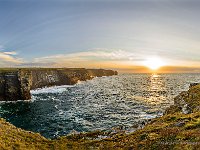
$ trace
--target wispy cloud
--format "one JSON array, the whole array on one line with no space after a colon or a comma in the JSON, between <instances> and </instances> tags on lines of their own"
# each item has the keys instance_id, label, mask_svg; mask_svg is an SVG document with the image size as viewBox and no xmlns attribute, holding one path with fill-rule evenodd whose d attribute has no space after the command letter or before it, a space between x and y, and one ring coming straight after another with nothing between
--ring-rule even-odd
<instances>
[{"instance_id":1,"label":"wispy cloud","mask_svg":"<svg viewBox=\"0 0 200 150\"><path fill-rule=\"evenodd\" d=\"M91 66L89 67L96 66L99 62L99 65L107 63L114 63L118 62L119 64L123 62L130 62L128 61L135 62L144 60L142 58L142 57L133 53L122 50L115 50L101 49L96 49L94 50L93 50L82 52L67 54L61 54L43 57L37 58L34 59L33 63L38 64L44 64L42 65L49 64L54 64L54 66L74 67L86 67Z\"/></svg>"},{"instance_id":2,"label":"wispy cloud","mask_svg":"<svg viewBox=\"0 0 200 150\"><path fill-rule=\"evenodd\" d=\"M8 51L4 52L0 52L0 66L4 67L9 66L14 66L23 62L23 59L18 57L17 56L17 52L13 51ZM3 50L3 48L1 45L0 49Z\"/></svg>"},{"instance_id":3,"label":"wispy cloud","mask_svg":"<svg viewBox=\"0 0 200 150\"><path fill-rule=\"evenodd\" d=\"M4 54L9 55L17 55L17 52L13 51L8 51L10 52L3 52Z\"/></svg>"},{"instance_id":4,"label":"wispy cloud","mask_svg":"<svg viewBox=\"0 0 200 150\"><path fill-rule=\"evenodd\" d=\"M130 51L119 49L107 49L97 48L92 50L81 52L66 54L60 54L41 57L36 58L31 62L22 63L21 65L24 66L39 66L48 67L46 66L55 67L86 67L84 68L91 67L95 67L116 68L129 68L135 66L143 66L145 61L150 58L154 58L154 54L145 54L144 56L144 53L138 51L137 53ZM165 64L166 65L170 65L174 66L174 64L182 64L183 67L184 65L184 61L176 59L178 60L175 61L170 59L165 56L159 56ZM190 62L190 64L189 65L193 66L198 65L197 62L193 61L195 62Z\"/></svg>"},{"instance_id":5,"label":"wispy cloud","mask_svg":"<svg viewBox=\"0 0 200 150\"><path fill-rule=\"evenodd\" d=\"M124 60L128 61L129 60L133 60L138 61L136 60L141 60L139 56L133 53L121 50L94 50L92 51L80 52L76 53L66 54L61 54L49 56L37 58L34 59L35 62L52 61L54 61L56 59L68 61L69 60L94 60L94 59L98 61L99 60L105 60L103 61L110 60L120 61Z\"/></svg>"}]
</instances>

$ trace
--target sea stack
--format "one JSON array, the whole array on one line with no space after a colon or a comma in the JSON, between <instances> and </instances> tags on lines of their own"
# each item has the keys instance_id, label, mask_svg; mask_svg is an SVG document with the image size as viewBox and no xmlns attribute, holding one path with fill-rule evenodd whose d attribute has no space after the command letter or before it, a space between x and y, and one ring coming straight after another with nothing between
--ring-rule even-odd
<instances>
[{"instance_id":1,"label":"sea stack","mask_svg":"<svg viewBox=\"0 0 200 150\"><path fill-rule=\"evenodd\" d=\"M116 71L100 69L96 69L74 68L32 68L30 69L25 68L21 69L2 69L0 72L0 101L10 101L23 100L27 100L31 99L30 89L31 90L38 88L53 86L66 85L71 85L76 84L79 80L82 81L89 80L95 77L109 76L116 75L118 75Z\"/></svg>"}]
</instances>

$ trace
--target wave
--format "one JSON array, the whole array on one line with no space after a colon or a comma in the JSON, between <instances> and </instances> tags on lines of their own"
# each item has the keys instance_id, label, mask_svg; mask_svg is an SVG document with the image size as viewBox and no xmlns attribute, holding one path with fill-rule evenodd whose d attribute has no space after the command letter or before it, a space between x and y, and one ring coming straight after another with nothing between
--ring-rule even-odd
<instances>
[{"instance_id":1,"label":"wave","mask_svg":"<svg viewBox=\"0 0 200 150\"><path fill-rule=\"evenodd\" d=\"M74 87L76 85L63 85L61 86L54 86L50 87L40 88L33 90L29 91L32 92L30 93L34 95L46 93L64 93L62 92L66 91L66 89L70 87Z\"/></svg>"}]
</instances>

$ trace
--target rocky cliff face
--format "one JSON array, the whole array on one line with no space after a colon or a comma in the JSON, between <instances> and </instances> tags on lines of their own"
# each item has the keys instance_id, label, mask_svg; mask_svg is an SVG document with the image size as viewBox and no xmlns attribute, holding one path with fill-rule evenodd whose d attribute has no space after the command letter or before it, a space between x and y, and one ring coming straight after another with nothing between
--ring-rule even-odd
<instances>
[{"instance_id":1,"label":"rocky cliff face","mask_svg":"<svg viewBox=\"0 0 200 150\"><path fill-rule=\"evenodd\" d=\"M171 114L175 113L180 112L184 114L188 114L200 111L200 84L198 83L194 83L190 84L190 87L188 91L184 91L179 94L179 95L174 98L174 105L171 106L166 110L166 114Z\"/></svg>"},{"instance_id":2,"label":"rocky cliff face","mask_svg":"<svg viewBox=\"0 0 200 150\"><path fill-rule=\"evenodd\" d=\"M141 129L139 129L132 133L128 134L119 131L114 133L110 132L99 131L87 132L89 133L72 134L67 136L59 137L58 139L50 140L46 139L40 135L35 133L29 132L15 127L4 120L0 118L0 149L32 149L36 150L41 149L58 149L62 150L93 149L106 150L104 149L137 150L199 150L200 144L200 112L198 108L200 103L200 84L193 84L188 91L185 91L184 94L179 94L175 99L175 104L167 110L169 112L161 117L155 118L153 119ZM189 106L191 111L186 114L181 108L186 104Z\"/></svg>"},{"instance_id":3,"label":"rocky cliff face","mask_svg":"<svg viewBox=\"0 0 200 150\"><path fill-rule=\"evenodd\" d=\"M45 86L66 85L71 85L77 83L80 79L80 81L84 81L96 77L117 75L116 71L100 69L83 69L85 68L79 69L56 69L54 68L50 69L44 68L42 69L17 69L10 71L8 70L0 72L0 101L9 101L22 100L26 100L31 99L31 97L30 90L38 88L47 87Z\"/></svg>"},{"instance_id":4,"label":"rocky cliff face","mask_svg":"<svg viewBox=\"0 0 200 150\"><path fill-rule=\"evenodd\" d=\"M7 99L12 100L10 101L15 100L15 97L19 98L20 99L21 99L20 88L20 81L18 79L18 73L16 72L7 72L5 73L1 73L0 76L0 99L1 101Z\"/></svg>"}]
</instances>

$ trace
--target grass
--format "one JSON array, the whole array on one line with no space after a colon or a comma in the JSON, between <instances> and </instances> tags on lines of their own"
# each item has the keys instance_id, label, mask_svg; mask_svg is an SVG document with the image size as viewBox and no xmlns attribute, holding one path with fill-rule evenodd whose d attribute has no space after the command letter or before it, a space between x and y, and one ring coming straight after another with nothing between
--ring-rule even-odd
<instances>
[{"instance_id":1,"label":"grass","mask_svg":"<svg viewBox=\"0 0 200 150\"><path fill-rule=\"evenodd\" d=\"M186 124L185 129L193 129L200 128L200 118L196 119L194 119L190 122Z\"/></svg>"},{"instance_id":2,"label":"grass","mask_svg":"<svg viewBox=\"0 0 200 150\"><path fill-rule=\"evenodd\" d=\"M186 101L189 105L193 107L193 112L188 114L184 114L180 111L171 111L170 113L167 113L161 117L153 119L142 129L136 131L130 134L119 133L113 134L109 132L98 131L86 133L81 133L76 135L64 136L54 140L47 139L41 136L40 134L34 133L17 128L4 120L0 118L0 149L9 149L7 150L16 149L28 149L32 150L41 149L45 150L49 149L64 150L72 149L77 150L110 150L114 149L119 150L157 150L200 150L200 112L195 108L199 106L200 86L199 86L192 87L188 92L189 97L184 97ZM99 139L100 136L108 136L104 139ZM173 107L178 110L177 107Z\"/></svg>"},{"instance_id":3,"label":"grass","mask_svg":"<svg viewBox=\"0 0 200 150\"><path fill-rule=\"evenodd\" d=\"M111 135L107 132L100 131L85 133L86 134L81 133L76 135L64 136L54 140L50 140L43 137L39 134L26 131L15 127L2 119L0 121L0 149L13 149L14 147L17 149L59 149L63 150L68 149L127 149L157 150L164 149L191 149L198 150L200 142L200 112L189 114L182 114L180 113L164 115L163 117L153 119L153 120L142 129L127 135L122 133ZM100 135L103 136L107 135L109 138L99 140L98 138ZM183 126L179 126L180 122L184 122Z\"/></svg>"}]
</instances>

